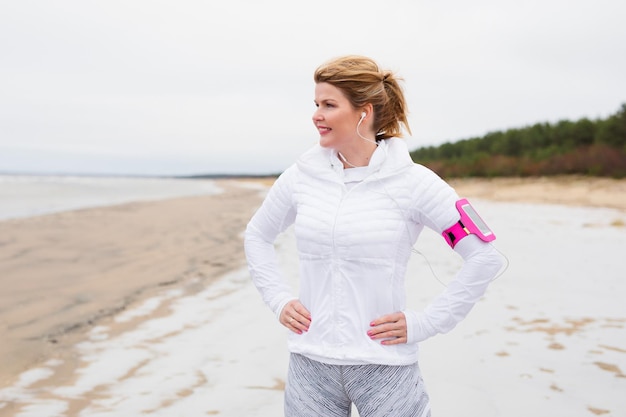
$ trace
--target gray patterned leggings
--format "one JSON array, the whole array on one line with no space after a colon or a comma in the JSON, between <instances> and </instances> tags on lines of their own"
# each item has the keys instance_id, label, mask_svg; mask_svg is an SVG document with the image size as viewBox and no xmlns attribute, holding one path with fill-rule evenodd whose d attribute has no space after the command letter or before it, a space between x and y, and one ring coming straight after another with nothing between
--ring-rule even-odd
<instances>
[{"instance_id":1,"label":"gray patterned leggings","mask_svg":"<svg viewBox=\"0 0 626 417\"><path fill-rule=\"evenodd\" d=\"M285 417L350 417L352 403L354 403L361 417L430 417L430 404L418 364L403 366L373 365L332 365L315 361L298 354L291 354L285 393Z\"/></svg>"}]
</instances>

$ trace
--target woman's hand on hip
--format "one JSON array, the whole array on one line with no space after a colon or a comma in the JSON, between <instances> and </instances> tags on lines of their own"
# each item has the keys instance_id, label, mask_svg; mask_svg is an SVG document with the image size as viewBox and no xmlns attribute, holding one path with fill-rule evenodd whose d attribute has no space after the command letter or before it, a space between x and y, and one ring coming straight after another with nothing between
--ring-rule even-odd
<instances>
[{"instance_id":1,"label":"woman's hand on hip","mask_svg":"<svg viewBox=\"0 0 626 417\"><path fill-rule=\"evenodd\" d=\"M298 334L308 331L311 323L311 317L310 313L302 304L299 300L292 300L285 305L280 314L279 319L280 323L292 331Z\"/></svg>"},{"instance_id":2,"label":"woman's hand on hip","mask_svg":"<svg viewBox=\"0 0 626 417\"><path fill-rule=\"evenodd\" d=\"M396 312L377 318L370 323L371 328L367 333L371 340L381 340L382 338L381 344L386 345L393 345L407 343L407 324L405 315L401 312Z\"/></svg>"}]
</instances>

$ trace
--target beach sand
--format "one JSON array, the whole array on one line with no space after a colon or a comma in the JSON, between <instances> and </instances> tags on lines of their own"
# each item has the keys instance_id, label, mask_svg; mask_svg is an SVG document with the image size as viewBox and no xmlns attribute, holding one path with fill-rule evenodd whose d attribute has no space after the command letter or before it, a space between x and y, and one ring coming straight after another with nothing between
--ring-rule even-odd
<instances>
[{"instance_id":1,"label":"beach sand","mask_svg":"<svg viewBox=\"0 0 626 417\"><path fill-rule=\"evenodd\" d=\"M232 182L225 181L218 183L224 190L223 194L134 203L64 212L36 217L0 222L0 318L0 383L7 384L20 372L51 357L61 356L92 327L104 319L123 311L130 305L169 288L182 288L186 291L197 291L218 277L243 265L240 235L261 198L259 188L235 186Z\"/></svg>"},{"instance_id":2,"label":"beach sand","mask_svg":"<svg viewBox=\"0 0 626 417\"><path fill-rule=\"evenodd\" d=\"M613 208L622 210L626 210L626 180L622 180L607 178L598 178L575 176L560 176L558 177L523 178L461 179L453 179L449 183L456 188L459 193L475 198L482 198L495 201L547 204L559 204L575 206Z\"/></svg>"},{"instance_id":3,"label":"beach sand","mask_svg":"<svg viewBox=\"0 0 626 417\"><path fill-rule=\"evenodd\" d=\"M192 416L281 415L287 356L286 337L248 279L242 248L242 233L271 180L219 180L222 194L94 208L0 222L0 416L96 416L137 415ZM491 286L487 296L455 331L423 343L421 364L433 402L434 415L518 416L527 415L586 415L621 416L626 408L622 393L626 387L626 310L623 306L623 245L626 241L626 180L565 177L533 179L452 180L452 184L462 196L472 198L499 236L497 247L508 255L512 267ZM437 236L426 234L418 246L442 281L449 280L459 261L439 254L446 249ZM436 279L411 282L407 290L419 293L415 308L419 308L443 288ZM278 241L279 253L288 275L297 276L292 236L288 233ZM412 268L424 270L424 260L419 257L412 259Z\"/></svg>"}]
</instances>

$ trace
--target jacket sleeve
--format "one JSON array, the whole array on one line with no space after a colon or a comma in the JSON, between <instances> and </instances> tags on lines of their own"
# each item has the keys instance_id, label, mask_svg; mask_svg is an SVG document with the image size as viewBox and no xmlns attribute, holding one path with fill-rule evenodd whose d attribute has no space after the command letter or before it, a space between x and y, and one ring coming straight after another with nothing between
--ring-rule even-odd
<instances>
[{"instance_id":1,"label":"jacket sleeve","mask_svg":"<svg viewBox=\"0 0 626 417\"><path fill-rule=\"evenodd\" d=\"M469 235L456 244L454 249L463 259L463 263L456 275L443 292L436 297L422 312L408 310L404 311L407 323L407 343L416 343L440 333L446 333L453 329L460 321L464 319L473 307L485 293L489 284L496 276L503 266L503 258L491 243L484 242L474 235ZM417 216L417 222L425 225L440 234L461 218L455 205L459 198L455 190L435 174L424 168L420 173L423 180L416 199L415 212Z\"/></svg>"},{"instance_id":2,"label":"jacket sleeve","mask_svg":"<svg viewBox=\"0 0 626 417\"><path fill-rule=\"evenodd\" d=\"M485 293L489 284L496 276L503 266L503 259L496 249L489 243L482 242L476 235L470 235L463 239L455 246L455 250L464 260L463 264L456 276L442 293L435 298L422 312L408 310L404 312L407 320L407 343L415 343L420 342L439 333L446 333L453 329L459 322L465 318L472 308Z\"/></svg>"},{"instance_id":3,"label":"jacket sleeve","mask_svg":"<svg viewBox=\"0 0 626 417\"><path fill-rule=\"evenodd\" d=\"M250 274L254 284L260 293L263 300L278 317L285 304L295 298L292 294L292 290L288 284L279 267L274 243L278 235L294 222L296 213L292 190L293 174L292 170L287 170L278 178L270 189L263 203L255 213L246 227L244 238L244 248Z\"/></svg>"}]
</instances>

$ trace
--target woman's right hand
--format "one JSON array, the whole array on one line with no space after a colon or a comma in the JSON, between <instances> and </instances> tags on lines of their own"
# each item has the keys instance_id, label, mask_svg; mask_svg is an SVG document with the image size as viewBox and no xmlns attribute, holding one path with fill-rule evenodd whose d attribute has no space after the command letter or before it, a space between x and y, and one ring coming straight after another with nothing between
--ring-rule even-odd
<instances>
[{"instance_id":1,"label":"woman's right hand","mask_svg":"<svg viewBox=\"0 0 626 417\"><path fill-rule=\"evenodd\" d=\"M279 319L280 323L292 331L298 334L308 331L311 323L311 317L310 313L302 304L299 300L292 300L285 305L280 314Z\"/></svg>"}]
</instances>

